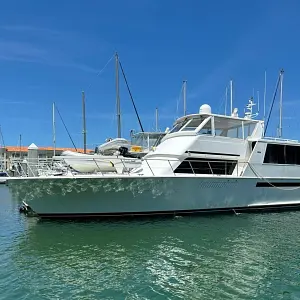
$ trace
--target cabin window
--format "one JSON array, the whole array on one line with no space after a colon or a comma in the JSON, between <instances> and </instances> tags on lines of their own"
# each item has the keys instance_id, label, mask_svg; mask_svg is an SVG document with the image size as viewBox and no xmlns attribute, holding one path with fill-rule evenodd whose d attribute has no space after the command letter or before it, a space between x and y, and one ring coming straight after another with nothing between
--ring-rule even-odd
<instances>
[{"instance_id":1,"label":"cabin window","mask_svg":"<svg viewBox=\"0 0 300 300\"><path fill-rule=\"evenodd\" d=\"M212 133L212 120L210 120L199 130L198 134L201 135L211 135Z\"/></svg>"},{"instance_id":2,"label":"cabin window","mask_svg":"<svg viewBox=\"0 0 300 300\"><path fill-rule=\"evenodd\" d=\"M229 160L214 160L198 158L187 158L178 166L174 172L176 173L199 174L203 174L224 175L232 175L237 163L237 161Z\"/></svg>"},{"instance_id":3,"label":"cabin window","mask_svg":"<svg viewBox=\"0 0 300 300\"><path fill-rule=\"evenodd\" d=\"M255 128L256 124L255 122L251 121L237 120L225 118L221 118L215 117L215 134L216 136L220 136L232 138L245 139L250 136L251 136Z\"/></svg>"},{"instance_id":4,"label":"cabin window","mask_svg":"<svg viewBox=\"0 0 300 300\"><path fill-rule=\"evenodd\" d=\"M289 164L300 165L300 146L283 145L273 144L268 144L267 147L264 159L264 163L281 164Z\"/></svg>"},{"instance_id":5,"label":"cabin window","mask_svg":"<svg viewBox=\"0 0 300 300\"><path fill-rule=\"evenodd\" d=\"M232 138L244 139L243 138L243 130L242 123L241 125L233 128L228 129L226 133L226 136Z\"/></svg>"},{"instance_id":6,"label":"cabin window","mask_svg":"<svg viewBox=\"0 0 300 300\"><path fill-rule=\"evenodd\" d=\"M256 126L256 123L250 123L244 122L244 134L245 138L252 135L253 132Z\"/></svg>"},{"instance_id":7,"label":"cabin window","mask_svg":"<svg viewBox=\"0 0 300 300\"><path fill-rule=\"evenodd\" d=\"M200 117L191 119L181 131L195 131L196 128L203 122L203 118L198 118Z\"/></svg>"},{"instance_id":8,"label":"cabin window","mask_svg":"<svg viewBox=\"0 0 300 300\"><path fill-rule=\"evenodd\" d=\"M173 133L177 132L191 120L188 119L184 119L183 121L177 124L173 127L169 133Z\"/></svg>"}]
</instances>

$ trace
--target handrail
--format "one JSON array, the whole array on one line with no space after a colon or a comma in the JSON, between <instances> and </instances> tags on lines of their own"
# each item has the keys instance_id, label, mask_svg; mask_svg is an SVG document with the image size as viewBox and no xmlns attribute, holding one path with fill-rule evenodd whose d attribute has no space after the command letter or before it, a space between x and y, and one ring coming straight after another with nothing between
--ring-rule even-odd
<instances>
[{"instance_id":1,"label":"handrail","mask_svg":"<svg viewBox=\"0 0 300 300\"><path fill-rule=\"evenodd\" d=\"M188 157L184 160L187 164L180 167L181 171L179 173L177 169L183 161L173 158L154 158L130 159L122 157L118 157L118 163L124 166L123 168L117 169L114 164L108 171L103 169L101 165L102 162L110 162L110 158L105 156L100 159L80 157L80 161L83 165L85 160L95 165L94 171L86 172L79 172L74 170L71 165L67 163L63 157L58 161L51 158L39 158L33 161L26 161L14 158L14 159L0 160L0 165L8 165L10 176L26 177L31 176L43 176L70 175L74 176L79 175L87 175L100 174L104 176L108 173L116 173L130 176L133 174L145 174L147 168L150 175L154 176L162 174L167 175L177 176L180 174L206 175L225 176L241 176L242 172L246 168L249 163L248 161L228 160L206 159L189 159ZM144 162L144 166L141 172L132 173L131 171L138 168ZM212 164L215 163L228 163L223 165ZM78 160L78 157L74 157L73 160ZM232 171L228 172L229 168L233 168ZM73 159L68 157L68 161ZM11 172L12 168L15 172Z\"/></svg>"},{"instance_id":2,"label":"handrail","mask_svg":"<svg viewBox=\"0 0 300 300\"><path fill-rule=\"evenodd\" d=\"M288 139L279 138L275 137L263 137L263 139L271 140L280 141L296 142L300 142L298 140Z\"/></svg>"}]
</instances>

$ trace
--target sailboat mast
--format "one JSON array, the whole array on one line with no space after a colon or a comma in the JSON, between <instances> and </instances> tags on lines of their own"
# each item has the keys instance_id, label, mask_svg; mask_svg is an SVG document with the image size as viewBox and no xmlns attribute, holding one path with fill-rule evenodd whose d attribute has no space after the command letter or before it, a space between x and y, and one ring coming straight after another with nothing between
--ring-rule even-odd
<instances>
[{"instance_id":1,"label":"sailboat mast","mask_svg":"<svg viewBox=\"0 0 300 300\"><path fill-rule=\"evenodd\" d=\"M186 88L187 80L184 80L183 83L183 103L184 117L186 114Z\"/></svg>"},{"instance_id":2,"label":"sailboat mast","mask_svg":"<svg viewBox=\"0 0 300 300\"><path fill-rule=\"evenodd\" d=\"M117 137L120 138L121 138L121 116L120 105L119 88L119 58L117 52L115 54L115 59L116 77L116 99L117 117Z\"/></svg>"},{"instance_id":3,"label":"sailboat mast","mask_svg":"<svg viewBox=\"0 0 300 300\"><path fill-rule=\"evenodd\" d=\"M21 150L22 144L22 136L20 133L19 138L19 156L21 160L22 158L22 148Z\"/></svg>"},{"instance_id":4,"label":"sailboat mast","mask_svg":"<svg viewBox=\"0 0 300 300\"><path fill-rule=\"evenodd\" d=\"M257 110L259 111L257 111L259 115L260 109L260 98L259 91L257 91L257 103L258 107L257 105L258 109Z\"/></svg>"},{"instance_id":5,"label":"sailboat mast","mask_svg":"<svg viewBox=\"0 0 300 300\"><path fill-rule=\"evenodd\" d=\"M156 122L155 121L156 127L155 125L156 129L156 132L158 132L158 108L156 108L155 120Z\"/></svg>"},{"instance_id":6,"label":"sailboat mast","mask_svg":"<svg viewBox=\"0 0 300 300\"><path fill-rule=\"evenodd\" d=\"M234 81L230 80L230 114L234 113L233 112L233 82Z\"/></svg>"},{"instance_id":7,"label":"sailboat mast","mask_svg":"<svg viewBox=\"0 0 300 300\"><path fill-rule=\"evenodd\" d=\"M57 155L56 154L56 134L55 119L55 102L53 102L52 111L52 118L53 134L53 156Z\"/></svg>"},{"instance_id":8,"label":"sailboat mast","mask_svg":"<svg viewBox=\"0 0 300 300\"><path fill-rule=\"evenodd\" d=\"M264 100L263 100L264 102L263 107L264 105L263 119L265 122L266 112L266 97L267 81L267 72L265 71L264 90Z\"/></svg>"},{"instance_id":9,"label":"sailboat mast","mask_svg":"<svg viewBox=\"0 0 300 300\"><path fill-rule=\"evenodd\" d=\"M86 153L86 121L85 104L85 94L83 90L82 92L82 106L83 122L83 139L84 153Z\"/></svg>"},{"instance_id":10,"label":"sailboat mast","mask_svg":"<svg viewBox=\"0 0 300 300\"><path fill-rule=\"evenodd\" d=\"M283 137L282 136L282 108L283 92L283 75L284 71L282 69L280 72L280 94L279 111L279 138Z\"/></svg>"},{"instance_id":11,"label":"sailboat mast","mask_svg":"<svg viewBox=\"0 0 300 300\"><path fill-rule=\"evenodd\" d=\"M225 117L227 114L227 109L228 95L228 87L226 87L225 94Z\"/></svg>"}]
</instances>

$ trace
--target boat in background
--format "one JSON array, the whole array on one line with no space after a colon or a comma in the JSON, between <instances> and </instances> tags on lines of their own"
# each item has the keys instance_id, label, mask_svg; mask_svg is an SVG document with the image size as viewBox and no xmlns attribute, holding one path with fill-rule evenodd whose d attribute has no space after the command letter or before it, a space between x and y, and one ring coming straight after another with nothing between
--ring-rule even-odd
<instances>
[{"instance_id":1,"label":"boat in background","mask_svg":"<svg viewBox=\"0 0 300 300\"><path fill-rule=\"evenodd\" d=\"M70 167L77 172L82 173L93 173L100 172L102 173L115 172L120 174L125 172L129 172L141 165L141 158L151 151L154 150L166 133L156 132L141 132L131 135L131 145L127 140L118 138L109 140L104 144L97 147L94 154L86 154L70 151L65 151L59 156L55 156L52 158L56 161L63 161Z\"/></svg>"},{"instance_id":2,"label":"boat in background","mask_svg":"<svg viewBox=\"0 0 300 300\"><path fill-rule=\"evenodd\" d=\"M130 145L129 141L127 139L123 138L117 138L111 139L113 138L108 138L104 144L100 145L95 149L95 153L103 155L114 155L116 151L119 151L119 148L122 147L127 147L127 149Z\"/></svg>"}]
</instances>

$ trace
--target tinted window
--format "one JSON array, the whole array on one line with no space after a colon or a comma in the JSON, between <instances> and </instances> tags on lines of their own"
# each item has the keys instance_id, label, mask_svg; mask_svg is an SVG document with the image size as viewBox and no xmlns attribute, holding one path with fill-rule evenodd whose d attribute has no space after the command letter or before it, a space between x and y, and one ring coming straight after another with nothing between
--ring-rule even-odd
<instances>
[{"instance_id":1,"label":"tinted window","mask_svg":"<svg viewBox=\"0 0 300 300\"><path fill-rule=\"evenodd\" d=\"M176 168L175 173L204 174L227 175L231 175L233 172L237 163L237 161L225 160L213 160L197 158L189 158L185 160Z\"/></svg>"},{"instance_id":2,"label":"tinted window","mask_svg":"<svg viewBox=\"0 0 300 300\"><path fill-rule=\"evenodd\" d=\"M300 165L300 147L298 146L284 145L268 144L267 147L264 159L264 163L283 164L295 164Z\"/></svg>"}]
</instances>

